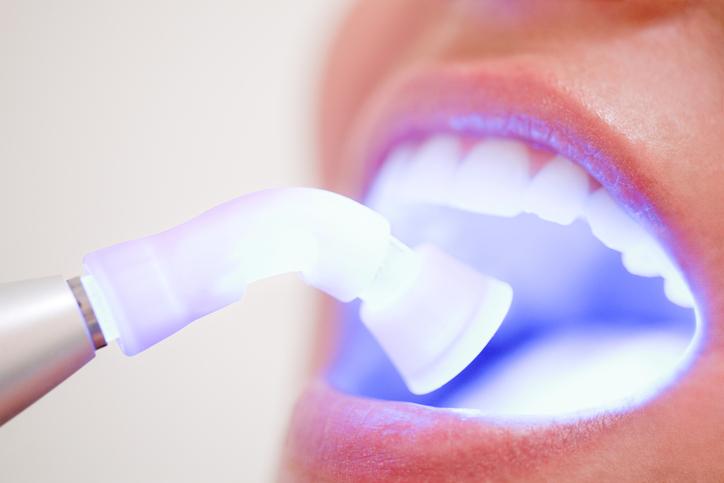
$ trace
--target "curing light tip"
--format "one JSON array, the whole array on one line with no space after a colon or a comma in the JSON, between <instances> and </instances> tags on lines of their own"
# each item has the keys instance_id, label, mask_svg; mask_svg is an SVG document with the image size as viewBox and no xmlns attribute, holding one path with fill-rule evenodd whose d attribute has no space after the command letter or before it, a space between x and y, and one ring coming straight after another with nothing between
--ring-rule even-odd
<instances>
[{"instance_id":1,"label":"curing light tip","mask_svg":"<svg viewBox=\"0 0 724 483\"><path fill-rule=\"evenodd\" d=\"M420 394L435 390L456 376L481 352L506 316L513 298L510 285L479 273L428 244L412 250L391 236L389 223L381 215L352 200L331 192L305 188L266 190L244 196L213 209L183 224L159 234L96 251L85 257L82 283L106 341L117 339L124 353L131 355L144 350L197 319L240 299L248 283L284 272L299 272L306 282L343 302L361 298L361 318L391 359L411 391Z\"/></svg>"}]
</instances>

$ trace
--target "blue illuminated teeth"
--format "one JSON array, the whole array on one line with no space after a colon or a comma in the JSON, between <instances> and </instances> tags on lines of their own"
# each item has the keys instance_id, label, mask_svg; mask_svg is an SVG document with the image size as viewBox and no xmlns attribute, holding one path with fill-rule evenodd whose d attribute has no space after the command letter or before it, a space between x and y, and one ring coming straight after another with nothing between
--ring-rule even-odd
<instances>
[{"instance_id":1,"label":"blue illuminated teeth","mask_svg":"<svg viewBox=\"0 0 724 483\"><path fill-rule=\"evenodd\" d=\"M582 215L589 191L589 181L588 176L582 168L567 159L557 156L545 165L533 178L529 186L525 197L524 208L526 212L536 214L542 219L564 225L570 224Z\"/></svg>"},{"instance_id":2,"label":"blue illuminated teeth","mask_svg":"<svg viewBox=\"0 0 724 483\"><path fill-rule=\"evenodd\" d=\"M633 274L647 277L658 276L663 277L665 285L664 290L668 300L684 307L694 307L693 298L681 273L661 247L649 233L626 213L620 205L613 200L606 190L600 188L589 196L585 212L587 220L595 236L607 246L622 253L622 262L628 271Z\"/></svg>"},{"instance_id":3,"label":"blue illuminated teeth","mask_svg":"<svg viewBox=\"0 0 724 483\"><path fill-rule=\"evenodd\" d=\"M403 197L400 193L409 179L408 173L411 160L415 152L413 146L406 145L398 147L392 151L380 168L375 181L368 193L366 199L366 205L389 218L394 218L395 212L405 205L407 196Z\"/></svg>"},{"instance_id":4,"label":"blue illuminated teeth","mask_svg":"<svg viewBox=\"0 0 724 483\"><path fill-rule=\"evenodd\" d=\"M668 299L678 305L684 307L693 308L695 305L694 299L692 294L680 271L674 265L669 262L665 267L662 275L665 282L664 291Z\"/></svg>"},{"instance_id":5,"label":"blue illuminated teeth","mask_svg":"<svg viewBox=\"0 0 724 483\"><path fill-rule=\"evenodd\" d=\"M593 233L603 244L612 249L623 252L630 246L635 245L639 239L643 238L645 232L611 197L605 189L599 188L590 195L586 206L585 215Z\"/></svg>"},{"instance_id":6,"label":"blue illuminated teeth","mask_svg":"<svg viewBox=\"0 0 724 483\"><path fill-rule=\"evenodd\" d=\"M533 214L544 220L563 225L570 224L579 219L587 221L594 235L606 246L621 253L623 266L632 274L647 277L663 277L666 295L672 302L685 307L693 307L693 298L681 273L660 245L642 226L632 219L603 188L590 192L591 181L588 175L580 166L560 156L552 158L535 174L531 173L530 151L524 143L515 140L489 139L480 141L464 154L459 140L449 135L438 135L430 138L416 147L404 145L393 150L374 183L368 203L374 208L392 219L408 204L430 204L451 207L470 212L502 217L511 217L524 213Z\"/></svg>"},{"instance_id":7,"label":"blue illuminated teeth","mask_svg":"<svg viewBox=\"0 0 724 483\"><path fill-rule=\"evenodd\" d=\"M448 201L461 152L460 144L456 138L449 136L436 136L424 143L410 159L408 166L405 172L404 180L399 186L401 198L408 200L415 200L428 203L444 204Z\"/></svg>"},{"instance_id":8,"label":"blue illuminated teeth","mask_svg":"<svg viewBox=\"0 0 724 483\"><path fill-rule=\"evenodd\" d=\"M530 183L530 162L526 147L521 143L509 140L492 139L483 141L474 146L457 167L449 201L450 206L464 210L506 217L512 217L521 213L523 198Z\"/></svg>"},{"instance_id":9,"label":"blue illuminated teeth","mask_svg":"<svg viewBox=\"0 0 724 483\"><path fill-rule=\"evenodd\" d=\"M650 234L643 232L639 239L634 241L623 249L622 256L622 263L630 273L645 277L655 277L660 276L666 271L661 268L669 264L668 257L656 240Z\"/></svg>"}]
</instances>

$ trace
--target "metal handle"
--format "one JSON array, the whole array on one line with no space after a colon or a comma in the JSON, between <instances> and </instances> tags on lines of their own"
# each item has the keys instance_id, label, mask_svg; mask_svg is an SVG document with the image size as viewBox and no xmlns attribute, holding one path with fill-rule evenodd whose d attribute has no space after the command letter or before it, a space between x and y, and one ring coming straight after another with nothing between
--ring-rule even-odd
<instances>
[{"instance_id":1,"label":"metal handle","mask_svg":"<svg viewBox=\"0 0 724 483\"><path fill-rule=\"evenodd\" d=\"M75 281L68 282L61 276L0 284L0 425L5 423L79 369L94 357L96 348L102 347L105 343L80 284Z\"/></svg>"}]
</instances>

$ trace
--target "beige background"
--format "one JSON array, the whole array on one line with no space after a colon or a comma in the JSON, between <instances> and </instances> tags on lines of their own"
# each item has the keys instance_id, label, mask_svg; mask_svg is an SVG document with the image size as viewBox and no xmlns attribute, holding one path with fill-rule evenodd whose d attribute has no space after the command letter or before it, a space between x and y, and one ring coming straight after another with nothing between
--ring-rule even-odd
<instances>
[{"instance_id":1,"label":"beige background","mask_svg":"<svg viewBox=\"0 0 724 483\"><path fill-rule=\"evenodd\" d=\"M273 186L314 183L309 124L313 87L325 45L344 2L330 0L142 1L0 0L0 282L60 273L69 277L79 273L82 254L109 244L161 230L241 193ZM127 358L114 346L100 351L94 361L38 403L0 429L0 482L132 482L271 481L289 412L300 385L312 323L312 301L307 290L291 276L251 288L246 301L211 316L137 357Z\"/></svg>"}]
</instances>

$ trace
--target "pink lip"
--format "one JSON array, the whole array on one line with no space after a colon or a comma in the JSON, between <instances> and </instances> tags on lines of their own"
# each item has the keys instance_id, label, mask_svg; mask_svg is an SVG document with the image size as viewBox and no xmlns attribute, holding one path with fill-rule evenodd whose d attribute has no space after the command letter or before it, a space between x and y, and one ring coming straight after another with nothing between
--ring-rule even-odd
<instances>
[{"instance_id":1,"label":"pink lip","mask_svg":"<svg viewBox=\"0 0 724 483\"><path fill-rule=\"evenodd\" d=\"M660 424L675 428L673 415L687 397L685 381L701 380L702 364L696 364L686 379L644 406L615 416L603 415L567 424L538 427L507 427L454 411L403 403L363 399L342 394L320 380L310 386L297 405L285 449L283 473L305 481L378 481L386 479L397 481L457 481L517 478L556 479L555 467L578 467L596 450L626 453L627 434ZM335 187L354 194L362 192L388 151L399 142L443 132L479 137L489 135L517 138L562 154L581 165L633 213L648 222L662 241L672 247L685 268L691 260L684 221L672 212L665 193L646 173L647 160L634 156L634 147L622 134L563 93L563 89L533 70L517 66L505 68L488 64L482 67L444 66L395 79L372 98L359 118L342 158L351 161L338 167L337 178L344 181Z\"/></svg>"},{"instance_id":2,"label":"pink lip","mask_svg":"<svg viewBox=\"0 0 724 483\"><path fill-rule=\"evenodd\" d=\"M345 155L355 160L353 164L365 167L364 183L356 182L357 191L371 179L390 148L402 141L447 132L474 137L493 136L516 138L561 154L579 164L634 213L644 217L651 224L660 228L667 214L654 210L659 193L655 192L656 187L639 161L643 153L636 153L624 134L590 113L537 71L519 66L499 66L487 64L483 66L456 65L431 67L395 78L372 98L356 124Z\"/></svg>"},{"instance_id":3,"label":"pink lip","mask_svg":"<svg viewBox=\"0 0 724 483\"><path fill-rule=\"evenodd\" d=\"M593 420L566 425L554 425L537 428L513 428L494 425L486 421L451 411L407 403L372 400L348 396L336 391L323 382L316 382L307 389L294 411L294 424L288 435L285 450L285 471L303 481L479 481L488 479L521 478L535 474L553 458L575 458L589 450L602 433L613 431L620 425L619 417L605 416Z\"/></svg>"}]
</instances>

